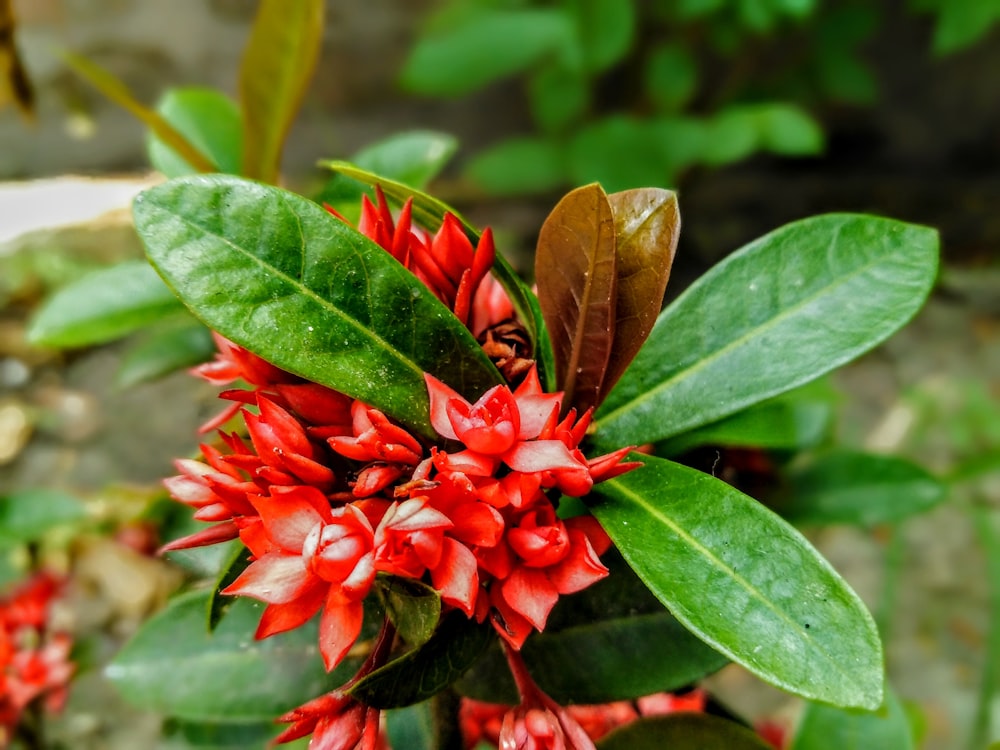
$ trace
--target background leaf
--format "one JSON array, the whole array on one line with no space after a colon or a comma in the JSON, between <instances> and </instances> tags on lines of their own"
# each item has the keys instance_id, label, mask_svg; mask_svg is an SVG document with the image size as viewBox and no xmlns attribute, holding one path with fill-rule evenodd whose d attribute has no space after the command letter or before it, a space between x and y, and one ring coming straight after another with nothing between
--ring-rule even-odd
<instances>
[{"instance_id":1,"label":"background leaf","mask_svg":"<svg viewBox=\"0 0 1000 750\"><path fill-rule=\"evenodd\" d=\"M528 8L524 9L477 8L456 19L445 28L432 29L418 40L404 66L401 81L406 90L421 94L447 96L457 96L468 93L491 82L524 70L546 55L553 52L570 41L572 32L567 14L559 9Z\"/></svg>"},{"instance_id":2,"label":"background leaf","mask_svg":"<svg viewBox=\"0 0 1000 750\"><path fill-rule=\"evenodd\" d=\"M673 750L718 750L722 748L729 750L771 750L771 746L765 742L750 729L734 722L712 715L697 713L678 713L672 715L649 718L634 722L611 733L597 743L598 750L662 750L666 748Z\"/></svg>"},{"instance_id":3,"label":"background leaf","mask_svg":"<svg viewBox=\"0 0 1000 750\"><path fill-rule=\"evenodd\" d=\"M780 507L783 517L799 524L820 524L845 523L867 526L893 522L927 510L945 499L947 492L943 484L923 468L903 458L847 451L833 451L819 456L804 466L789 473L790 488L789 497Z\"/></svg>"},{"instance_id":4,"label":"background leaf","mask_svg":"<svg viewBox=\"0 0 1000 750\"><path fill-rule=\"evenodd\" d=\"M539 302L554 350L558 388L565 392L563 408L574 407L581 413L600 401L601 389L612 348L617 298L615 219L607 197L599 185L593 184L572 191L563 197L548 216L540 229L535 256L535 274Z\"/></svg>"},{"instance_id":5,"label":"background leaf","mask_svg":"<svg viewBox=\"0 0 1000 750\"><path fill-rule=\"evenodd\" d=\"M424 372L432 373L469 397L478 396L500 378L467 329L412 275L381 248L310 201L288 192L229 176L181 178L143 192L133 205L136 227L155 266L197 316L211 328L277 366L361 400L414 428L431 435Z\"/></svg>"},{"instance_id":6,"label":"background leaf","mask_svg":"<svg viewBox=\"0 0 1000 750\"><path fill-rule=\"evenodd\" d=\"M914 744L907 715L892 689L886 691L886 703L875 712L851 711L815 703L808 703L789 750L826 750L831 747L840 750L867 750L871 748L883 748L895 750L913 750Z\"/></svg>"},{"instance_id":7,"label":"background leaf","mask_svg":"<svg viewBox=\"0 0 1000 750\"><path fill-rule=\"evenodd\" d=\"M540 193L555 189L567 180L563 145L554 139L528 137L507 139L481 150L471 158L466 167L467 174L478 186L495 195L516 195L520 193Z\"/></svg>"},{"instance_id":8,"label":"background leaf","mask_svg":"<svg viewBox=\"0 0 1000 750\"><path fill-rule=\"evenodd\" d=\"M458 147L457 139L449 134L432 131L409 131L391 136L358 151L351 160L358 166L373 173L386 176L416 188L422 188L437 175L454 154Z\"/></svg>"},{"instance_id":9,"label":"background leaf","mask_svg":"<svg viewBox=\"0 0 1000 750\"><path fill-rule=\"evenodd\" d=\"M434 717L430 700L425 702L401 708L388 710L384 713L386 734L390 747L411 750L434 750L435 733L434 728Z\"/></svg>"},{"instance_id":10,"label":"background leaf","mask_svg":"<svg viewBox=\"0 0 1000 750\"><path fill-rule=\"evenodd\" d=\"M73 523L86 517L86 510L82 502L74 496L57 490L33 488L6 493L0 497L0 546L5 546L11 543L23 544L38 541L54 528L59 526Z\"/></svg>"},{"instance_id":11,"label":"background leaf","mask_svg":"<svg viewBox=\"0 0 1000 750\"><path fill-rule=\"evenodd\" d=\"M60 289L43 304L30 322L27 334L30 341L40 345L64 348L87 346L114 340L175 313L183 313L183 306L145 260L131 260L92 272Z\"/></svg>"},{"instance_id":12,"label":"background leaf","mask_svg":"<svg viewBox=\"0 0 1000 750\"><path fill-rule=\"evenodd\" d=\"M932 287L937 267L938 240L936 231L887 219L860 215L832 214L794 222L751 243L710 270L663 311L642 350L597 412L597 441L603 446L653 442L716 420L816 378L877 345L908 321L917 312Z\"/></svg>"},{"instance_id":13,"label":"background leaf","mask_svg":"<svg viewBox=\"0 0 1000 750\"><path fill-rule=\"evenodd\" d=\"M196 148L213 162L219 172L239 174L242 168L243 126L239 106L228 97L216 90L197 87L169 89L156 105L156 111ZM151 130L147 136L147 150L152 166L169 178L205 171L196 168Z\"/></svg>"},{"instance_id":14,"label":"background leaf","mask_svg":"<svg viewBox=\"0 0 1000 750\"><path fill-rule=\"evenodd\" d=\"M186 315L179 320L166 325L159 325L141 341L130 347L123 357L116 375L116 385L124 388L155 379L181 369L211 360L217 349L209 331L203 324Z\"/></svg>"},{"instance_id":15,"label":"background leaf","mask_svg":"<svg viewBox=\"0 0 1000 750\"><path fill-rule=\"evenodd\" d=\"M882 702L882 650L875 624L859 598L799 532L753 499L709 475L669 461L632 454L645 462L643 467L595 486L593 493L599 500L591 509L631 567L676 618L707 643L773 685L801 696L844 706L876 707Z\"/></svg>"},{"instance_id":16,"label":"background leaf","mask_svg":"<svg viewBox=\"0 0 1000 750\"><path fill-rule=\"evenodd\" d=\"M226 722L268 720L342 683L358 665L347 661L330 674L325 673L317 647L318 629L315 619L300 628L259 641L251 638L264 605L247 599L237 600L217 628L211 633L204 627L208 593L194 592L174 599L165 609L146 622L133 639L127 643L107 667L106 676L129 702L140 708L192 720Z\"/></svg>"},{"instance_id":17,"label":"background leaf","mask_svg":"<svg viewBox=\"0 0 1000 750\"><path fill-rule=\"evenodd\" d=\"M324 0L300 0L290 3L279 0L260 0L257 12L241 65L239 86L245 131L243 164L245 176L271 183L277 182L283 144L300 105L319 56L324 25Z\"/></svg>"},{"instance_id":18,"label":"background leaf","mask_svg":"<svg viewBox=\"0 0 1000 750\"><path fill-rule=\"evenodd\" d=\"M637 22L635 8L633 0L569 0L567 6L573 14L577 29L577 33L583 52L584 64L589 72L597 73L607 69L625 57L632 47Z\"/></svg>"},{"instance_id":19,"label":"background leaf","mask_svg":"<svg viewBox=\"0 0 1000 750\"><path fill-rule=\"evenodd\" d=\"M680 232L680 219L675 192L656 188L639 188L608 195L614 219L616 238L616 268L617 290L614 331L607 372L600 387L601 394L607 394L625 371L653 328L660 311Z\"/></svg>"},{"instance_id":20,"label":"background leaf","mask_svg":"<svg viewBox=\"0 0 1000 750\"><path fill-rule=\"evenodd\" d=\"M493 637L494 630L487 624L479 624L457 611L453 611L443 619L435 632L426 643L370 673L353 685L347 692L366 704L380 708L398 708L425 701L453 683L477 660Z\"/></svg>"},{"instance_id":21,"label":"background leaf","mask_svg":"<svg viewBox=\"0 0 1000 750\"><path fill-rule=\"evenodd\" d=\"M137 101L131 94L123 83L108 71L81 56L66 52L62 54L64 60L75 72L83 77L109 99L125 109L148 127L152 133L198 172L212 172L219 171L217 165L196 147L162 115Z\"/></svg>"}]
</instances>

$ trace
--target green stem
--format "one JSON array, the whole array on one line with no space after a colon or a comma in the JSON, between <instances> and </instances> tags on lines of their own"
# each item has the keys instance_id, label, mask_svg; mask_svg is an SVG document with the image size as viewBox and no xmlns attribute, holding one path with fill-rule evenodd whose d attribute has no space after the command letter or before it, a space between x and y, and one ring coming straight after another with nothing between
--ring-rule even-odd
<instances>
[{"instance_id":1,"label":"green stem","mask_svg":"<svg viewBox=\"0 0 1000 750\"><path fill-rule=\"evenodd\" d=\"M890 636L898 598L899 584L905 561L906 543L901 524L893 524L890 528L888 541L884 555L884 580L876 615L876 621L882 642L887 642Z\"/></svg>"}]
</instances>

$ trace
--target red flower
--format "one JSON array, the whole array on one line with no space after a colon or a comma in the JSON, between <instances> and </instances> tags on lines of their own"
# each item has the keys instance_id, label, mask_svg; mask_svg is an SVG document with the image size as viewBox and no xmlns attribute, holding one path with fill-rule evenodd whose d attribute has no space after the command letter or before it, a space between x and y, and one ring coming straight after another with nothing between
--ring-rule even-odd
<instances>
[{"instance_id":1,"label":"red flower","mask_svg":"<svg viewBox=\"0 0 1000 750\"><path fill-rule=\"evenodd\" d=\"M313 734L309 744L310 750L379 750L385 746L379 735L379 710L366 706L338 690L319 697L279 717L278 721L293 724L272 741L276 744L286 743Z\"/></svg>"},{"instance_id":2,"label":"red flower","mask_svg":"<svg viewBox=\"0 0 1000 750\"><path fill-rule=\"evenodd\" d=\"M260 515L260 524L247 524L241 531L241 538L256 558L236 580L221 592L230 595L245 595L267 602L256 635L261 638L300 626L321 609L320 648L327 670L333 669L356 641L363 619L362 601L374 581L374 533L366 515L352 504L332 510L324 494L311 487L298 486L289 488L272 487L273 495L254 498L254 504Z\"/></svg>"}]
</instances>

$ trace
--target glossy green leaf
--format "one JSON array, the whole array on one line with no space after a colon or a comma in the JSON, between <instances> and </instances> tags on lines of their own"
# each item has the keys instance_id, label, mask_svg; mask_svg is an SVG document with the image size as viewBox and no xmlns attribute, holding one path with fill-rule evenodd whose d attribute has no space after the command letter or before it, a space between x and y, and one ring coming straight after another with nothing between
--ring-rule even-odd
<instances>
[{"instance_id":1,"label":"glossy green leaf","mask_svg":"<svg viewBox=\"0 0 1000 750\"><path fill-rule=\"evenodd\" d=\"M148 127L152 133L198 172L218 172L218 166L211 159L188 140L183 133L158 112L143 105L134 98L123 82L106 70L83 57L69 52L64 52L62 56L64 60L75 72L83 77L106 97L129 112Z\"/></svg>"},{"instance_id":2,"label":"glossy green leaf","mask_svg":"<svg viewBox=\"0 0 1000 750\"><path fill-rule=\"evenodd\" d=\"M582 413L599 402L615 334L614 326L617 308L616 239L615 219L607 196L598 184L592 184L572 191L562 198L548 216L540 229L535 256L535 274L539 302L554 350L558 389L564 392L564 408L573 407Z\"/></svg>"},{"instance_id":3,"label":"glossy green leaf","mask_svg":"<svg viewBox=\"0 0 1000 750\"><path fill-rule=\"evenodd\" d=\"M544 632L527 639L522 652L531 674L548 694L561 703L595 703L632 698L686 686L724 666L729 661L694 636L671 616L613 548L601 558L610 571L608 577L575 594L561 597L551 612ZM485 701L514 704L518 696L505 658L498 644L491 648L455 686L460 693Z\"/></svg>"},{"instance_id":4,"label":"glossy green leaf","mask_svg":"<svg viewBox=\"0 0 1000 750\"><path fill-rule=\"evenodd\" d=\"M248 750L255 749L264 750L283 727L273 721L241 722L200 722L171 718L166 721L163 730L163 740L157 744L157 750Z\"/></svg>"},{"instance_id":5,"label":"glossy green leaf","mask_svg":"<svg viewBox=\"0 0 1000 750\"><path fill-rule=\"evenodd\" d=\"M591 509L632 568L677 619L708 644L771 684L800 696L844 706L875 707L882 703L882 650L875 624L859 598L799 532L759 503L716 478L673 462L632 454L645 463L643 467L595 486L593 494L598 500Z\"/></svg>"},{"instance_id":6,"label":"glossy green leaf","mask_svg":"<svg viewBox=\"0 0 1000 750\"><path fill-rule=\"evenodd\" d=\"M219 175L178 179L143 192L134 203L135 224L153 264L179 296L206 325L281 368L364 401L412 427L431 435L424 372L430 372L468 396L479 395L499 380L499 375L466 328L414 277L381 248L310 201L285 191L233 177Z\"/></svg>"},{"instance_id":7,"label":"glossy green leaf","mask_svg":"<svg viewBox=\"0 0 1000 750\"><path fill-rule=\"evenodd\" d=\"M845 363L882 342L916 314L933 285L937 267L938 239L935 230L886 219L861 215L831 214L794 222L747 245L710 270L663 311L643 349L599 409L597 439L602 446L649 443L709 423L809 381Z\"/></svg>"},{"instance_id":8,"label":"glossy green leaf","mask_svg":"<svg viewBox=\"0 0 1000 750\"><path fill-rule=\"evenodd\" d=\"M789 473L790 495L781 508L783 517L800 524L818 524L845 523L866 526L893 522L930 509L945 499L947 490L943 483L921 467L902 458L846 451L837 451L820 455L804 466Z\"/></svg>"},{"instance_id":9,"label":"glossy green leaf","mask_svg":"<svg viewBox=\"0 0 1000 750\"><path fill-rule=\"evenodd\" d=\"M86 510L82 502L74 496L57 490L34 488L20 490L0 495L0 547L15 543L22 544L35 542L41 539L54 528L74 523L86 517Z\"/></svg>"},{"instance_id":10,"label":"glossy green leaf","mask_svg":"<svg viewBox=\"0 0 1000 750\"><path fill-rule=\"evenodd\" d=\"M613 213L616 237L616 265L617 291L613 340L606 373L600 387L600 394L606 395L625 371L653 328L660 311L680 232L680 216L674 192L657 188L638 188L609 195L608 199Z\"/></svg>"},{"instance_id":11,"label":"glossy green leaf","mask_svg":"<svg viewBox=\"0 0 1000 750\"><path fill-rule=\"evenodd\" d=\"M679 713L670 715L648 718L631 723L605 736L597 745L598 750L692 750L771 750L771 746L747 727L720 717L702 713Z\"/></svg>"},{"instance_id":12,"label":"glossy green leaf","mask_svg":"<svg viewBox=\"0 0 1000 750\"><path fill-rule=\"evenodd\" d=\"M637 21L634 0L569 0L567 7L573 15L587 70L592 73L597 73L605 70L624 58L631 49L635 35Z\"/></svg>"},{"instance_id":13,"label":"glossy green leaf","mask_svg":"<svg viewBox=\"0 0 1000 750\"><path fill-rule=\"evenodd\" d=\"M883 748L894 750L913 750L914 744L906 712L893 691L887 689L885 704L876 711L868 712L841 709L816 703L809 703L798 725L790 750L827 750L834 747L840 750L868 750L872 748Z\"/></svg>"},{"instance_id":14,"label":"glossy green leaf","mask_svg":"<svg viewBox=\"0 0 1000 750\"><path fill-rule=\"evenodd\" d=\"M128 350L124 355L115 377L116 384L120 387L129 387L156 379L178 370L210 360L216 351L216 346L208 329L194 319L189 318L174 324L157 326L149 335Z\"/></svg>"},{"instance_id":15,"label":"glossy green leaf","mask_svg":"<svg viewBox=\"0 0 1000 750\"><path fill-rule=\"evenodd\" d=\"M239 87L244 123L244 142L243 171L246 176L271 183L277 182L283 145L306 90L319 56L324 27L324 0L300 0L290 3L280 0L260 0L254 22L241 65Z\"/></svg>"},{"instance_id":16,"label":"glossy green leaf","mask_svg":"<svg viewBox=\"0 0 1000 750\"><path fill-rule=\"evenodd\" d=\"M383 604L383 608L395 627L399 635L412 647L418 646L426 642L432 635L439 621L441 613L441 602L439 594L431 587L417 580L398 577L378 577L375 589Z\"/></svg>"},{"instance_id":17,"label":"glossy green leaf","mask_svg":"<svg viewBox=\"0 0 1000 750\"><path fill-rule=\"evenodd\" d=\"M194 87L167 90L156 106L156 111L197 149L211 160L220 172L239 174L242 168L243 128L239 107L229 97L213 89ZM169 178L205 171L197 169L168 145L151 130L147 137L147 150L152 166Z\"/></svg>"},{"instance_id":18,"label":"glossy green leaf","mask_svg":"<svg viewBox=\"0 0 1000 750\"><path fill-rule=\"evenodd\" d=\"M567 181L564 147L558 140L529 137L504 140L477 153L466 166L466 171L470 179L487 192L497 195L517 195L523 193L541 193L555 189Z\"/></svg>"},{"instance_id":19,"label":"glossy green leaf","mask_svg":"<svg viewBox=\"0 0 1000 750\"><path fill-rule=\"evenodd\" d=\"M572 33L570 21L566 14L558 9L538 8L512 9L491 8L475 10L439 24L418 40L404 66L401 80L404 87L413 93L447 96L457 96L471 92L489 83L527 69L534 63L568 43Z\"/></svg>"},{"instance_id":20,"label":"glossy green leaf","mask_svg":"<svg viewBox=\"0 0 1000 750\"><path fill-rule=\"evenodd\" d=\"M557 631L533 635L525 644L522 652L530 672L541 688L557 702L591 704L633 699L661 691L676 690L712 673L728 663L727 658L707 646L690 633L670 614L662 610L658 613L630 615L589 621ZM500 649L491 649L486 658L482 659L456 687L464 694L483 701L512 704L517 702L516 689Z\"/></svg>"},{"instance_id":21,"label":"glossy green leaf","mask_svg":"<svg viewBox=\"0 0 1000 750\"><path fill-rule=\"evenodd\" d=\"M511 300L519 319L526 327L534 347L534 356L538 361L543 383L550 391L555 389L554 383L546 379L551 376L554 382L554 366L551 345L536 296L520 278L503 256L497 252L492 272L504 288ZM473 243L478 243L479 233L455 211L438 199L395 180L387 179L349 163L340 161L322 161L319 165L370 185L379 185L388 198L402 204L409 198L413 198L412 211L414 222L433 232L441 226L445 214L450 212L459 219L466 234Z\"/></svg>"},{"instance_id":22,"label":"glossy green leaf","mask_svg":"<svg viewBox=\"0 0 1000 750\"><path fill-rule=\"evenodd\" d=\"M366 704L380 708L396 708L418 703L430 698L454 682L477 660L493 637L493 628L487 624L479 624L457 611L453 611L443 619L432 637L424 644L370 673L353 685L348 692Z\"/></svg>"},{"instance_id":23,"label":"glossy green leaf","mask_svg":"<svg viewBox=\"0 0 1000 750\"><path fill-rule=\"evenodd\" d=\"M183 312L183 307L146 261L132 260L92 272L62 288L46 301L31 320L27 333L29 340L40 345L64 348L87 346L117 339L173 314Z\"/></svg>"},{"instance_id":24,"label":"glossy green leaf","mask_svg":"<svg viewBox=\"0 0 1000 750\"><path fill-rule=\"evenodd\" d=\"M204 627L208 593L193 592L174 599L165 609L147 621L104 670L106 675L128 701L139 708L191 720L243 722L272 720L278 715L341 684L358 665L347 661L327 675L318 652L316 619L297 629L258 641L252 638L264 605L244 598L237 601L213 633Z\"/></svg>"},{"instance_id":25,"label":"glossy green leaf","mask_svg":"<svg viewBox=\"0 0 1000 750\"><path fill-rule=\"evenodd\" d=\"M677 455L690 448L705 445L786 450L800 450L818 445L827 434L833 418L833 395L824 393L824 389L810 384L752 406L723 419L657 443L656 454L663 456Z\"/></svg>"},{"instance_id":26,"label":"glossy green leaf","mask_svg":"<svg viewBox=\"0 0 1000 750\"><path fill-rule=\"evenodd\" d=\"M351 161L362 169L393 179L416 188L422 188L435 177L452 157L458 148L458 140L453 136L442 132L414 130L393 135L358 151Z\"/></svg>"},{"instance_id":27,"label":"glossy green leaf","mask_svg":"<svg viewBox=\"0 0 1000 750\"><path fill-rule=\"evenodd\" d=\"M214 631L233 604L237 601L236 597L224 595L220 592L234 582L252 562L252 555L249 549L241 543L233 544L210 591L207 609L207 630Z\"/></svg>"}]
</instances>

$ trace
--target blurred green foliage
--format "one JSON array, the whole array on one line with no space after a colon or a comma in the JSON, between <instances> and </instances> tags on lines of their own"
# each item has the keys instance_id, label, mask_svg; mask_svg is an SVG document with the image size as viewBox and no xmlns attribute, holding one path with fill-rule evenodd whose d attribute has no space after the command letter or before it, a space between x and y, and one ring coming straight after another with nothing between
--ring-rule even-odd
<instances>
[{"instance_id":1,"label":"blurred green foliage","mask_svg":"<svg viewBox=\"0 0 1000 750\"><path fill-rule=\"evenodd\" d=\"M884 22L882 4L849 0L823 3L818 0L506 0L451 0L430 16L403 69L401 83L410 92L435 97L457 97L479 91L500 80L515 77L522 81L533 123L532 133L499 141L473 157L466 173L481 188L496 194L539 192L597 180L610 192L643 184L672 186L694 165L722 166L764 151L785 156L812 156L824 151L824 131L816 116L832 103L871 104L877 95L877 81L859 51ZM949 52L978 41L1000 14L999 0L911 0L911 9L937 14L934 51Z\"/></svg>"}]
</instances>

